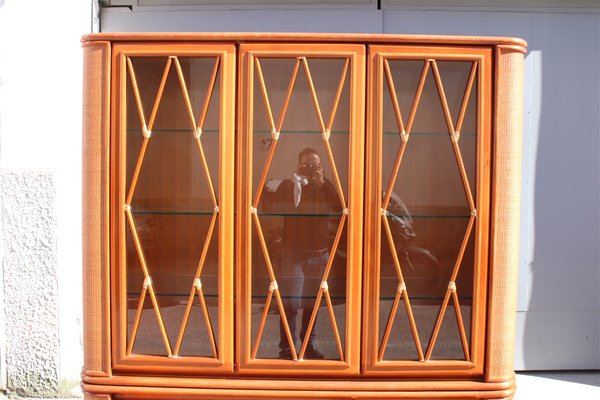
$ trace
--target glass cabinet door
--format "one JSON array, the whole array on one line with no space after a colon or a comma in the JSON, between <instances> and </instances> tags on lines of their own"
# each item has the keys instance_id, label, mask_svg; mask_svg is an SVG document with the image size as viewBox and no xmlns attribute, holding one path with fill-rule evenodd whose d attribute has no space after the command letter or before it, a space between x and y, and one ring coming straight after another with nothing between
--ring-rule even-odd
<instances>
[{"instance_id":1,"label":"glass cabinet door","mask_svg":"<svg viewBox=\"0 0 600 400\"><path fill-rule=\"evenodd\" d=\"M487 48L458 48L393 46L372 46L369 50L370 91L369 126L366 195L366 271L365 308L363 330L366 340L364 371L368 374L422 374L432 372L450 374L481 374L483 370L485 314L488 218L490 197L491 88L491 50Z\"/></svg>"},{"instance_id":2,"label":"glass cabinet door","mask_svg":"<svg viewBox=\"0 0 600 400\"><path fill-rule=\"evenodd\" d=\"M157 45L115 45L113 63L114 79L114 121L112 141L113 198L115 202L112 207L113 263L116 267L113 279L114 342L115 370L166 367L169 371L193 368L196 373L204 367L211 370L233 370L233 185L235 81L235 47L231 45L169 45L168 50Z\"/></svg>"},{"instance_id":3,"label":"glass cabinet door","mask_svg":"<svg viewBox=\"0 0 600 400\"><path fill-rule=\"evenodd\" d=\"M359 45L245 44L240 46L240 81L241 97L239 135L238 195L239 329L237 333L239 372L279 374L322 374L359 373L360 343L361 276L364 102L364 46Z\"/></svg>"}]
</instances>

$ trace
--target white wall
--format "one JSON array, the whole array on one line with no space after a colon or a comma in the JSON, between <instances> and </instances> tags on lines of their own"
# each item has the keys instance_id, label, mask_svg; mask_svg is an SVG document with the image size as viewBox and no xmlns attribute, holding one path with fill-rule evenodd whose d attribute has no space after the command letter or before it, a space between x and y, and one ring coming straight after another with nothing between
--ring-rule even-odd
<instances>
[{"instance_id":1,"label":"white wall","mask_svg":"<svg viewBox=\"0 0 600 400\"><path fill-rule=\"evenodd\" d=\"M40 0L0 0L0 164L2 179L2 243L0 247L4 280L1 289L5 296L1 309L0 320L5 321L4 346L0 352L7 358L6 372L9 386L28 394L56 393L62 386L77 385L82 365L81 320L81 134L82 56L80 37L91 30L91 2L78 0L55 2Z\"/></svg>"}]
</instances>

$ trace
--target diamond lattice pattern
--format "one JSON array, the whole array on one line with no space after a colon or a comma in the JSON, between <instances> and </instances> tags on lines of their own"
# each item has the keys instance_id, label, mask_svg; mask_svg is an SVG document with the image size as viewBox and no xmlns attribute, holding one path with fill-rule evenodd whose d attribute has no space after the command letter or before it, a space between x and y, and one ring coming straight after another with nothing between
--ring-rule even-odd
<instances>
[{"instance_id":1,"label":"diamond lattice pattern","mask_svg":"<svg viewBox=\"0 0 600 400\"><path fill-rule=\"evenodd\" d=\"M383 59L384 101L387 105L388 132L384 132L384 159L395 150L389 143L397 143L395 159L390 159L391 170L383 175L380 219L382 228L381 253L389 255L389 272L386 278L382 259L380 288L383 292L387 284L387 294L380 297L381 323L377 361L396 359L417 359L425 362L435 357L436 347L453 347L458 341L463 360L470 361L469 331L462 312L458 285L461 266L470 263L464 256L468 252L477 215L476 203L472 190L472 166L476 146L470 145L476 141L475 123L477 109L473 94L477 76L478 62L441 62L435 59L415 60L401 60ZM445 265L429 249L417 247L420 226L425 236L438 234L448 247L452 247L454 236L456 245L446 258ZM462 195L461 215L452 214L450 207L431 212L433 199L460 199L460 191ZM402 196L409 203L422 205L419 215L412 215L398 194L404 189ZM431 166L420 164L420 158L430 163L432 157L443 166L436 176ZM451 299L457 323L451 324L445 317ZM444 325L457 330L457 335L452 336L442 329ZM448 340L440 340L441 332L445 332ZM419 131L413 131L420 117ZM426 290L419 286L425 279ZM431 312L437 306L437 316ZM440 290L436 292L435 285L440 285ZM465 150L469 159L465 163ZM435 194L436 187L443 189ZM438 307L436 298L442 300ZM470 132L463 136L463 129ZM468 143L462 144L464 136ZM390 284L395 281L395 290ZM468 223L456 223L461 220Z\"/></svg>"},{"instance_id":2,"label":"diamond lattice pattern","mask_svg":"<svg viewBox=\"0 0 600 400\"><path fill-rule=\"evenodd\" d=\"M211 244L216 238L216 227L219 217L219 204L211 172L215 170L218 177L218 162L209 158L205 152L205 140L218 143L219 124L210 132L205 129L212 104L218 104L218 85L220 66L220 58L196 58L170 56L147 58L126 58L127 79L129 86L127 130L128 152L128 187L123 208L129 238L127 245L129 300L138 296L136 311L129 315L129 329L126 353L180 355L192 315L198 313L205 328L201 337L194 340L207 342L210 349L208 357L219 358L219 352L213 322L205 294L206 289L217 297L217 276L205 278L207 268L218 275L217 261L213 258L207 267ZM188 260L179 260L177 249L170 246L195 250L188 255ZM181 264L191 260L191 264L182 269ZM197 297L199 309L192 310ZM178 293L189 289L189 295ZM194 198L205 199L200 204ZM204 225L203 231L194 225Z\"/></svg>"},{"instance_id":3,"label":"diamond lattice pattern","mask_svg":"<svg viewBox=\"0 0 600 400\"><path fill-rule=\"evenodd\" d=\"M270 133L268 153L262 166L252 203L249 211L261 250L268 279L268 283L261 289L257 287L254 291L265 291L266 297L253 341L250 359L256 359L260 346L265 346L265 328L270 310L275 306L274 312L281 316L281 323L293 360L303 360L322 302L326 304L338 359L344 361L345 357L343 341L331 294L331 274L334 267L335 254L339 248L349 218L343 184L331 139L332 131L344 90L347 92L347 79L350 59L309 59L303 57L284 59L254 59L257 89L263 99L255 98L255 105L262 103ZM289 147L278 151L281 145L286 146L286 140L293 141L292 136L299 133L285 130L287 124L294 127L295 123L289 112L289 107L296 99L305 105L304 123L314 126L314 130L320 135L324 152L322 159L328 166L331 172L331 178L338 196L340 212L335 217L337 225L331 230L336 232L329 250L330 254L321 276L307 330L298 348L292 337L283 298L288 293L282 293L272 252L272 247L268 244L263 226L267 217L259 212L261 201L273 162L279 153L283 152L282 157L288 157L292 154L297 154L299 149L291 153ZM329 76L329 83L336 83L336 87L332 87L330 101L324 102L317 86L317 76L320 68L328 69L328 64L340 65L340 70ZM281 86L278 91L269 87L270 71L267 65L277 63L290 66L287 84ZM273 97L279 97L278 109L273 109ZM281 64L274 70L281 72ZM322 104L330 106L325 110ZM280 116L276 120L276 112Z\"/></svg>"}]
</instances>

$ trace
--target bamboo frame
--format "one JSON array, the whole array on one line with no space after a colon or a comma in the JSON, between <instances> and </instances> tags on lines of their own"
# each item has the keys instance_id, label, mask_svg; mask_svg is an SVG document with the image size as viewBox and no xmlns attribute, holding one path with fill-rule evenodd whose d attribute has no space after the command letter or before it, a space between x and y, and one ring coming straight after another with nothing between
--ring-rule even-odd
<instances>
[{"instance_id":1,"label":"bamboo frame","mask_svg":"<svg viewBox=\"0 0 600 400\"><path fill-rule=\"evenodd\" d=\"M216 207L211 220L199 263L194 278L194 283L191 290L183 319L181 325L174 351L174 355L177 356L179 352L191 311L194 295L197 294L201 305L202 312L212 349L214 358L218 358L218 351L208 311L203 293L201 283L196 285L196 282L200 282L200 278L209 247L218 213Z\"/></svg>"},{"instance_id":2,"label":"bamboo frame","mask_svg":"<svg viewBox=\"0 0 600 400\"><path fill-rule=\"evenodd\" d=\"M347 51L338 54L312 46L297 46L293 51L286 49L279 51L270 45L268 49L258 48L248 52L241 48L240 70L244 71L239 80L245 91L244 98L252 99L253 85L257 84L257 92L262 95L262 99L267 115L267 123L271 125L272 139L261 174L257 177L258 187L254 195L247 189L249 181L239 189L243 197L252 201L239 211L246 215L244 226L256 231L262 254L271 282L256 334L245 358L240 361L240 370L257 371L267 370L273 371L281 363L290 363L290 361L261 359L255 359L266 322L266 315L274 294L276 298L280 295L277 282L260 223L260 216L256 213L276 147L281 138L280 134L298 73L301 67L305 74L309 93L332 168L332 173L342 208L347 215L343 214L336 235L340 238L344 227L348 225L348 215L354 215L354 219L359 223L356 206L352 207L352 213L346 204L332 150L329 144L329 132L335 118L345 84L352 66L352 82L356 82L356 55ZM328 290L327 280L333 260L331 256L326 265L318 295L319 306L324 296L331 322L340 361L328 360L303 360L308 338L308 333L302 340L300 350L290 345L293 361L302 360L302 367L296 364L290 366L298 371L324 370L325 365L335 365L334 370L347 370L350 363L352 369L356 368L356 355L345 354L338 327L334 317L333 306ZM330 115L326 121L323 115L312 78L309 59L313 57L322 57L324 55L328 58L345 59L335 93ZM262 57L270 57L295 59L277 123L274 116L263 74L261 63ZM251 108L242 116L240 132L252 132ZM241 144L247 150L240 165L245 165L242 170L245 175L250 168L251 150L247 145ZM251 292L249 281L250 274L248 266L241 269L246 277L243 287L246 294ZM243 311L240 320L240 326L245 327L243 331L248 332L249 327L247 311ZM291 344L291 334L284 311L280 311L288 340ZM314 306L309 331L313 329L318 306ZM346 347L353 340L347 329L355 329L347 324ZM351 139L350 149L356 148L355 139ZM243 255L244 263L250 263L248 256ZM242 350L246 345L244 340L240 339ZM356 92L356 88L351 83L351 91ZM356 115L356 109L351 109L351 115ZM244 104L254 104L251 99Z\"/></svg>"},{"instance_id":3,"label":"bamboo frame","mask_svg":"<svg viewBox=\"0 0 600 400\"><path fill-rule=\"evenodd\" d=\"M345 200L343 195L343 191L331 147L329 143L329 134L331 125L326 128L318 101L317 95L312 78L306 57L302 57L302 61L306 74L310 92L321 129L323 133L324 142L334 179L337 191L340 198L341 205L343 210L347 209ZM330 120L332 124L337 108L337 102L339 102L339 96L344 84L348 63L348 59L346 59L345 65L336 94L336 98Z\"/></svg>"},{"instance_id":4,"label":"bamboo frame","mask_svg":"<svg viewBox=\"0 0 600 400\"><path fill-rule=\"evenodd\" d=\"M327 282L333 263L333 259L337 249L347 216L347 208L338 172L329 141L329 137L327 132L330 132L339 103L346 78L350 58L346 59L338 85L327 126L325 126L318 100L317 95L309 68L307 59L303 56L302 61L306 74L313 102L323 133L323 140L327 151L343 212L325 270L323 274L321 287L319 289L307 331L305 335L300 353L300 359L302 359L308 343L318 312L322 296L325 295L330 318L332 324L339 356L341 361L344 361L344 354L340 336L335 319L333 307L327 286Z\"/></svg>"},{"instance_id":5,"label":"bamboo frame","mask_svg":"<svg viewBox=\"0 0 600 400\"><path fill-rule=\"evenodd\" d=\"M465 193L471 211L471 215L461 247L450 280L449 285L431 336L426 356L427 361L430 359L439 333L450 296L452 297L464 354L466 361L470 361L470 353L456 289L455 283L464 254L476 217L476 209L469 183L461 152L458 144L464 116L477 70L477 61L473 61L461 105L456 127L454 126L445 94L437 63L432 61L432 68L439 95L453 148L455 154Z\"/></svg>"},{"instance_id":6,"label":"bamboo frame","mask_svg":"<svg viewBox=\"0 0 600 400\"><path fill-rule=\"evenodd\" d=\"M161 98L163 93L171 63L171 59L167 62L155 100L148 125L145 118L135 73L131 60L128 56L126 59L128 70L132 85L134 95L144 139L142 145L137 161L126 202L123 208L134 242L142 270L144 279L143 287L128 344L126 354L130 355L134 345L143 309L146 294L149 294L159 327L160 333L168 355L172 356L172 352L171 347L162 316L160 311L160 307L153 288L152 281L142 247L137 232L131 211L131 203L149 142L153 125Z\"/></svg>"},{"instance_id":7,"label":"bamboo frame","mask_svg":"<svg viewBox=\"0 0 600 400\"><path fill-rule=\"evenodd\" d=\"M219 70L220 59L216 57L215 62L201 111L197 121L194 117L192 106L180 63L177 57L171 56L170 59L174 59L179 80L184 97L186 106L194 134L194 138L197 145L213 206L213 213L203 248L200 260L198 264L185 313L180 328L174 352L176 356L178 355L190 314L195 292L200 300L201 309L212 350L214 358L218 359L218 351L214 335L213 330L201 285L200 279L212 237L216 220L219 214L219 205L217 201L210 172L201 141L201 134Z\"/></svg>"},{"instance_id":8,"label":"bamboo frame","mask_svg":"<svg viewBox=\"0 0 600 400\"><path fill-rule=\"evenodd\" d=\"M430 61L426 60L423 67L407 123L406 128L403 121L388 60L384 58L383 65L387 82L392 99L393 108L398 126L401 140L401 144L392 170L392 174L382 202L381 215L381 219L384 226L394 263L399 285L388 319L378 354L378 360L382 361L386 349L400 299L404 297L404 302L408 317L419 360L424 361L423 352L408 293L402 273L401 265L397 256L397 252L387 218L387 214L386 210L389 204L393 188L398 175L401 163L408 141L425 82L430 66Z\"/></svg>"},{"instance_id":9,"label":"bamboo frame","mask_svg":"<svg viewBox=\"0 0 600 400\"><path fill-rule=\"evenodd\" d=\"M287 318L277 283L265 240L262 231L261 225L255 209L254 208L250 211L257 231L259 240L265 259L270 280L269 293L264 308L263 317L259 326L254 348L251 356L253 360L256 356L256 355L264 327L273 292L275 295L279 311L282 317L281 319L285 330L286 337L292 353L293 360L298 360L297 355L293 341Z\"/></svg>"},{"instance_id":10,"label":"bamboo frame","mask_svg":"<svg viewBox=\"0 0 600 400\"><path fill-rule=\"evenodd\" d=\"M333 265L333 261L347 217L347 213L343 213L332 247L328 261L322 278L321 283L311 315L303 343L300 351L299 358L302 359L308 344L309 340L318 312L323 295L325 295L326 300L333 331L335 336L338 353L341 361L344 361L344 354L338 328L335 319L334 311L329 293L327 281Z\"/></svg>"},{"instance_id":11,"label":"bamboo frame","mask_svg":"<svg viewBox=\"0 0 600 400\"><path fill-rule=\"evenodd\" d=\"M399 283L399 285L394 302L395 307L393 309L394 313L390 312L387 325L380 349L379 354L379 360L382 360L394 319L395 312L397 308L397 303L402 295L404 298L405 304L412 333L418 355L420 361L424 361L422 348L417 328L405 283L393 238L389 223L384 213L382 213L383 218L382 219L388 240L392 253L395 268Z\"/></svg>"},{"instance_id":12,"label":"bamboo frame","mask_svg":"<svg viewBox=\"0 0 600 400\"><path fill-rule=\"evenodd\" d=\"M280 132L291 96L299 68L300 60L297 61L291 77L286 96L277 126L275 124L266 86L259 59L257 57L254 61L256 66L256 70L264 102L268 117L271 123L273 139L271 143L263 171L260 177L256 195L250 210L261 246L265 260L270 280L270 284L262 316L251 355L251 359L255 359L260 343L273 293L275 293L278 309L280 313L282 322L287 340L291 350L293 361L298 359L297 353L294 345L285 310L278 287L273 267L270 258L264 236L256 210L261 198L262 192L278 141Z\"/></svg>"},{"instance_id":13,"label":"bamboo frame","mask_svg":"<svg viewBox=\"0 0 600 400\"><path fill-rule=\"evenodd\" d=\"M145 281L151 280L147 265L131 213L131 204L152 131L153 126L171 67L174 63L190 121L200 156L214 208L214 211L199 264L193 281L199 280L205 260L218 212L218 205L210 173L199 134L203 126L219 69L219 58L217 57L212 72L205 100L197 124L195 118L181 65L177 56L168 56L148 125L146 122L134 69L130 57L126 58L129 73L132 83L135 100L144 138L137 161L127 198L125 210L142 268ZM134 322L126 354L131 355L141 317L146 291L150 295L157 318L161 334L169 356L178 355L190 314L194 293L198 295L214 357L218 359L218 352L208 311L201 286L193 285L182 323L181 324L174 353L171 348L157 300L151 283L144 285Z\"/></svg>"},{"instance_id":14,"label":"bamboo frame","mask_svg":"<svg viewBox=\"0 0 600 400\"><path fill-rule=\"evenodd\" d=\"M401 141L401 146L398 152L384 199L382 202L382 209L387 209L391 196L393 186L397 178L400 166L407 143L409 139L412 126L420 100L430 66L430 62L426 60L423 68L415 96L412 105L407 124L405 129L403 124L400 110L392 78L388 61L384 59L384 63L386 74L388 84L392 98L394 109L400 131Z\"/></svg>"},{"instance_id":15,"label":"bamboo frame","mask_svg":"<svg viewBox=\"0 0 600 400\"><path fill-rule=\"evenodd\" d=\"M257 34L215 34L101 34L84 36L86 75L100 79L88 80L91 99L84 104L85 152L88 161L84 165L84 198L84 248L87 252L84 258L84 330L85 364L82 376L86 400L121 398L307 398L315 396L326 398L480 398L511 399L514 393L514 374L512 370L514 323L512 316L516 302L515 280L518 231L522 71L525 42L513 39L387 35ZM115 249L122 245L120 229L131 224L124 206L128 205L117 160L124 154L122 146L109 138L109 129L116 131L121 128L117 112L113 110L111 122L108 118L108 99L118 106L124 88L114 81L108 84L111 67L117 77L128 68L125 60L122 70L118 60L124 48L131 54L144 54L145 41L161 39L162 44L151 46L154 52L168 50L181 54L195 46L191 43L181 44L174 41L242 41L270 42L268 47L293 41L295 47L312 40L325 44L367 42L394 47L414 58L442 54L444 59L472 57L481 48L493 49L493 57L478 60L479 76L469 84L477 85L479 95L487 100L477 102L479 108L489 110L494 105L493 132L478 143L478 152L491 155L477 159L479 167L494 160L492 171L477 170L477 200L491 199L490 214L480 203L469 221L476 248L476 263L490 266L489 277L486 270L476 270L473 312L478 321L472 325L471 362L429 361L425 363L377 363L377 349L372 352L373 332L365 326L363 373L370 379L320 379L324 371L341 377L345 370L332 363L323 363L323 369L315 368L316 362L308 360L301 364L313 377L288 362L273 363L270 367L260 362L250 370L247 360L239 359L241 368L228 378L232 366L233 346L220 349L219 359L196 360L134 355L123 357L121 332L123 325L121 307L122 277L109 271L121 260ZM372 243L379 235L370 229L382 223L380 199L367 199L368 221L365 243ZM214 221L222 236L233 219L225 202L233 197L233 191L227 191L221 180L220 215ZM376 298L378 290L374 283L378 275L365 273L367 306L363 314L368 322L372 316L368 299ZM454 130L449 128L451 140L459 140L465 105L464 101ZM456 311L460 310L457 296L450 284L447 303L451 297ZM367 152L369 166L379 158L371 146ZM367 270L375 256L370 248L365 248ZM224 269L225 282L220 283L220 293L233 278ZM367 194L378 188L369 173ZM347 233L354 235L358 227L350 218ZM233 168L221 172L221 179L232 179ZM234 147L231 136L221 144L226 149ZM359 344L349 335L348 349L355 349ZM206 375L202 378L188 378L165 374ZM370 97L370 114L374 113L376 98ZM230 81L220 92L230 92L234 89ZM351 352L347 364L356 363L356 354ZM220 343L230 343L220 330ZM222 76L233 73L230 63ZM242 231L248 226L239 222L237 230ZM479 129L492 123L478 121ZM129 40L139 42L131 45L118 43ZM242 154L238 160L246 162L248 155ZM228 299L220 299L230 311ZM480 187L489 181L492 189ZM242 341L238 338L239 349L245 349ZM240 178L237 188L245 188ZM260 381L250 376L249 372L260 377ZM150 137L151 128L142 131ZM442 43L455 47L433 46ZM232 106L224 114L232 115ZM226 160L234 160L231 151ZM370 76L369 85L377 80ZM220 321L228 320L220 313ZM494 154L490 152L492 138ZM244 237L238 232L236 240ZM357 206L350 200L349 207Z\"/></svg>"},{"instance_id":16,"label":"bamboo frame","mask_svg":"<svg viewBox=\"0 0 600 400\"><path fill-rule=\"evenodd\" d=\"M467 106L473 86L477 83L480 96L485 96L485 90L482 84L485 73L481 67L481 56L474 50L458 49L457 56L432 48L422 48L402 54L402 59L423 60L424 63L415 95L419 99L429 68L432 72L441 105L464 191L471 214L447 291L437 316L425 355L420 360L430 362L441 325L450 297L453 301L460 340L464 355L464 372L474 373L483 369L481 362L481 343L475 332L481 332L481 308L477 304L473 305L472 335L470 344L467 336L455 283L466 246L476 226L483 227L470 188L460 149L458 145L460 138L460 130L464 121ZM391 193L410 135L409 129L404 127L404 123L393 88L393 81L388 59L397 59L403 50L398 51L390 46L378 46L371 56L371 60L378 65L378 80L373 79L372 88L382 88L386 81L391 90L392 107L400 135L400 146L387 188L383 197L381 210L377 217L386 229L385 207L389 204ZM452 60L456 59L472 62L455 126L450 114L436 60ZM413 361L386 361L382 363L397 308L405 286L399 280L399 287L393 303L381 343L376 348L375 343L377 336L368 331L366 341L372 354L365 368L366 372L391 374L394 368L401 368L406 371L415 368L421 368ZM481 236L476 236L476 260L480 259L486 248L485 241L481 242ZM486 274L476 270L474 285L474 296L481 291L482 277ZM378 100L377 106L373 105L374 109L383 107L380 98L384 93L379 89L374 95ZM484 184L480 184L478 189L481 193L479 195L484 203L486 197ZM365 312L366 318L374 318L370 315L377 315L378 307L373 307L373 314L369 311ZM486 119L479 117L478 131L482 132L485 124L480 123ZM369 294L369 298L375 299L379 290L376 286L375 291ZM478 147L478 152L486 151L480 138ZM478 166L477 181L481 182L483 175ZM384 228L383 233L388 237L389 244L391 232ZM371 281L371 285L377 285L378 273ZM478 100L478 109L485 110L485 105ZM472 358L471 347L476 350L476 358ZM416 102L414 98L411 113L415 112ZM478 165L486 165L486 161L478 161ZM377 119L370 122L381 124ZM478 159L485 160L485 155ZM395 259L393 264L398 268ZM373 118L383 118L379 115ZM486 137L481 133L481 139ZM483 214L487 215L484 207ZM409 317L411 313L407 310Z\"/></svg>"},{"instance_id":17,"label":"bamboo frame","mask_svg":"<svg viewBox=\"0 0 600 400\"><path fill-rule=\"evenodd\" d=\"M285 332L292 354L292 360L303 359L318 311L322 296L325 295L328 309L335 337L340 360L344 362L344 355L340 336L335 319L332 302L327 287L327 281L333 262L333 255L329 258L308 327L299 355L296 352L280 293L276 283L277 282L257 213L256 212L272 161L297 76L300 64L303 66L307 79L311 96L317 117L323 133L323 137L332 169L339 197L344 211L336 236L331 253L335 253L344 225L347 213L346 204L332 151L329 142L329 138L325 133L330 131L339 103L348 69L349 59L346 59L335 96L327 126L325 125L309 66L306 57L297 57L280 115L277 126L275 124L266 86L259 58L257 56L254 61L266 111L272 127L273 137L261 176L252 206L251 211L271 281L261 320L259 324L255 341L251 355L251 359L255 359L260 343L273 293L275 294Z\"/></svg>"},{"instance_id":18,"label":"bamboo frame","mask_svg":"<svg viewBox=\"0 0 600 400\"><path fill-rule=\"evenodd\" d=\"M130 57L164 56L165 66L148 123L144 124L146 116L140 116L141 102L139 92L133 96L142 127L143 139L130 186L122 200L124 220L117 215L113 217L133 228L133 217L129 221L128 212L132 214L131 203L148 144L152 136L152 128L169 73L174 71L184 100L184 109L190 119L194 141L199 153L202 167L207 180L209 196L213 204L213 213L206 238L191 285L191 295L185 311L184 319L178 327L177 341L168 345L167 356L143 355L132 354L133 343L141 317L142 299L139 303L130 340L124 345L126 339L121 332L126 332L127 323L124 307L114 307L115 315L120 315L115 324L115 336L119 338L113 350L114 369L120 371L133 371L161 369L160 365L169 365L169 371L183 371L193 365L197 370L216 371L230 371L233 367L233 348L231 336L233 301L225 296L219 295L219 326L218 341L223 345L218 348L202 287L201 275L208 252L208 247L217 225L219 226L219 269L218 293L231 290L232 286L233 224L233 159L233 102L224 94L233 90L234 76L233 64L234 46L225 44L203 46L184 45L172 46L168 52L164 47L152 45L141 46L119 45L114 60L122 60L121 80L131 71L135 72ZM218 81L221 97L214 100L219 102L220 116L219 156L220 203L217 198L204 153L201 134L211 99ZM208 76L208 88L198 118L194 118L184 72L179 61L180 57L212 58L215 62ZM179 357L179 352L184 336L191 309L191 303L196 295L199 299L201 316L204 320L209 344L212 349L212 357L196 356ZM113 102L121 105L119 112L115 111L115 120L120 119L119 131L124 131L125 127L122 116L126 99L122 96ZM113 279L120 287L119 292L115 292L114 298L118 298L125 290L125 276L123 271ZM143 297L154 294L151 275L144 277ZM116 151L123 160L126 152L118 149L126 144L115 140ZM120 185L113 188L113 192L123 193L125 182L121 181ZM122 164L116 164L115 171L122 170ZM166 344L168 336L160 330ZM118 262L122 264L126 261L119 255ZM136 249L139 257L143 249ZM115 300L115 305L124 303ZM136 231L131 236L138 236ZM216 80L220 72L221 78ZM119 237L124 236L123 230ZM156 301L155 313L158 306Z\"/></svg>"}]
</instances>

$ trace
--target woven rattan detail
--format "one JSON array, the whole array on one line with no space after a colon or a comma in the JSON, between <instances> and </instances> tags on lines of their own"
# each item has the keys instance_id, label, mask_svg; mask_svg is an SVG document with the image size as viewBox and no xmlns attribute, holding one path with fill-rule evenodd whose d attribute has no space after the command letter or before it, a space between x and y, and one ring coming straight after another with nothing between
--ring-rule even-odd
<instances>
[{"instance_id":1,"label":"woven rattan detail","mask_svg":"<svg viewBox=\"0 0 600 400\"><path fill-rule=\"evenodd\" d=\"M98 373L109 374L111 366L109 348L110 341L107 330L100 327L97 321L107 321L109 312L109 255L106 250L108 237L108 206L105 195L108 185L108 136L109 94L108 90L110 49L109 42L95 42L84 45L84 70L86 74L83 90L83 129L86 133L83 137L83 169L82 173L83 183L83 212L82 216L83 228L82 234L84 279L83 283L84 319L84 369Z\"/></svg>"},{"instance_id":2,"label":"woven rattan detail","mask_svg":"<svg viewBox=\"0 0 600 400\"><path fill-rule=\"evenodd\" d=\"M497 92L496 104L495 165L493 172L494 192L492 222L491 249L492 253L491 278L494 284L491 288L489 309L493 311L494 318L490 318L486 378L491 382L505 381L513 378L515 321L518 256L521 177L522 136L522 84L523 54L511 48L500 47L497 51L497 68L498 86L502 89Z\"/></svg>"}]
</instances>

